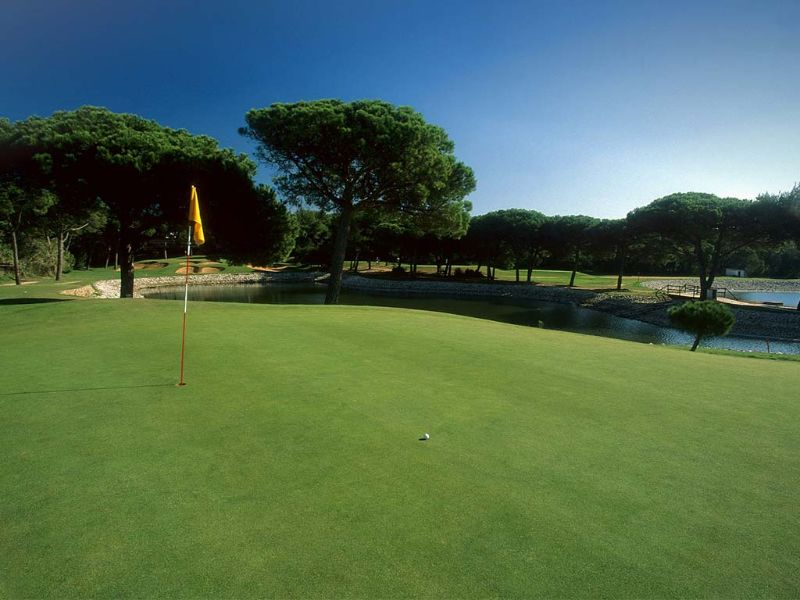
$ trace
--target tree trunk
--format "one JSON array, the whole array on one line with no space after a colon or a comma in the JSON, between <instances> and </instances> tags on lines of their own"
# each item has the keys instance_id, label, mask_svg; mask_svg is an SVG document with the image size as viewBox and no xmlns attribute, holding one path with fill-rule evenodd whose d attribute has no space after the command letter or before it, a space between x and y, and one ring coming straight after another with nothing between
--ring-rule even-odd
<instances>
[{"instance_id":1,"label":"tree trunk","mask_svg":"<svg viewBox=\"0 0 800 600\"><path fill-rule=\"evenodd\" d=\"M706 279L707 296L709 296L711 292L711 289L714 283L715 279L715 275L713 271L708 275Z\"/></svg>"},{"instance_id":2,"label":"tree trunk","mask_svg":"<svg viewBox=\"0 0 800 600\"><path fill-rule=\"evenodd\" d=\"M519 283L520 281L520 268L518 263L515 263L516 279L516 283Z\"/></svg>"},{"instance_id":3,"label":"tree trunk","mask_svg":"<svg viewBox=\"0 0 800 600\"><path fill-rule=\"evenodd\" d=\"M579 268L581 259L581 254L580 249L576 248L573 253L572 273L570 279L569 287L573 287L576 276L577 270Z\"/></svg>"},{"instance_id":4,"label":"tree trunk","mask_svg":"<svg viewBox=\"0 0 800 600\"><path fill-rule=\"evenodd\" d=\"M55 271L55 280L60 281L62 277L63 270L64 250L64 232L60 230L58 233L57 246L57 255Z\"/></svg>"},{"instance_id":5,"label":"tree trunk","mask_svg":"<svg viewBox=\"0 0 800 600\"><path fill-rule=\"evenodd\" d=\"M527 269L526 279L527 283L532 283L533 268L530 264Z\"/></svg>"},{"instance_id":6,"label":"tree trunk","mask_svg":"<svg viewBox=\"0 0 800 600\"><path fill-rule=\"evenodd\" d=\"M620 251L618 266L618 275L616 288L619 292L622 288L623 277L625 262L625 251Z\"/></svg>"},{"instance_id":7,"label":"tree trunk","mask_svg":"<svg viewBox=\"0 0 800 600\"><path fill-rule=\"evenodd\" d=\"M695 252L700 268L699 281L700 279L700 293L699 300L707 300L709 286L707 276L708 272L707 265L707 258L702 249L700 242L696 242L695 248Z\"/></svg>"},{"instance_id":8,"label":"tree trunk","mask_svg":"<svg viewBox=\"0 0 800 600\"><path fill-rule=\"evenodd\" d=\"M709 284L708 282L706 261L703 258L700 262L701 270L699 280L700 278L700 291L699 300L707 300L708 296Z\"/></svg>"},{"instance_id":9,"label":"tree trunk","mask_svg":"<svg viewBox=\"0 0 800 600\"><path fill-rule=\"evenodd\" d=\"M343 266L349 232L353 214L353 207L348 205L341 209L332 256L328 286L326 293L325 304L337 304L339 297L341 286Z\"/></svg>"},{"instance_id":10,"label":"tree trunk","mask_svg":"<svg viewBox=\"0 0 800 600\"><path fill-rule=\"evenodd\" d=\"M105 269L109 268L111 253L111 247L107 246L106 256L105 261Z\"/></svg>"},{"instance_id":11,"label":"tree trunk","mask_svg":"<svg viewBox=\"0 0 800 600\"><path fill-rule=\"evenodd\" d=\"M368 271L371 271L371 267L372 261L371 259L367 259L368 265Z\"/></svg>"},{"instance_id":12,"label":"tree trunk","mask_svg":"<svg viewBox=\"0 0 800 600\"><path fill-rule=\"evenodd\" d=\"M122 226L120 233L118 253L120 273L120 298L133 298L134 284L134 275L132 245L130 238L130 234L126 226Z\"/></svg>"},{"instance_id":13,"label":"tree trunk","mask_svg":"<svg viewBox=\"0 0 800 600\"><path fill-rule=\"evenodd\" d=\"M703 275L700 276L700 289L699 300L706 300L708 295L708 290L709 288L706 277Z\"/></svg>"},{"instance_id":14,"label":"tree trunk","mask_svg":"<svg viewBox=\"0 0 800 600\"><path fill-rule=\"evenodd\" d=\"M12 229L12 241L13 261L13 265L15 280L16 285L21 285L21 278L19 260L18 245L16 231Z\"/></svg>"},{"instance_id":15,"label":"tree trunk","mask_svg":"<svg viewBox=\"0 0 800 600\"><path fill-rule=\"evenodd\" d=\"M701 340L702 336L701 334L698 334L695 339L693 344L691 348L691 351L695 351L697 348Z\"/></svg>"}]
</instances>

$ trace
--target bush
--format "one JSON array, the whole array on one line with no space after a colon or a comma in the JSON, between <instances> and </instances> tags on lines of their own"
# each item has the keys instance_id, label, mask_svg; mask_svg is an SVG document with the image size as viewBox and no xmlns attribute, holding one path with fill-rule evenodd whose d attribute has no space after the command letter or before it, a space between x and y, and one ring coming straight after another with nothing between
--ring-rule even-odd
<instances>
[{"instance_id":1,"label":"bush","mask_svg":"<svg viewBox=\"0 0 800 600\"><path fill-rule=\"evenodd\" d=\"M727 306L715 301L689 301L680 306L669 308L668 313L671 323L675 326L696 336L691 350L695 351L702 337L723 336L729 332L735 322L735 318L732 312Z\"/></svg>"},{"instance_id":2,"label":"bush","mask_svg":"<svg viewBox=\"0 0 800 600\"><path fill-rule=\"evenodd\" d=\"M454 270L454 277L459 278L481 278L485 275L479 271L475 270L469 268L465 270L459 267Z\"/></svg>"},{"instance_id":3,"label":"bush","mask_svg":"<svg viewBox=\"0 0 800 600\"><path fill-rule=\"evenodd\" d=\"M393 267L391 273L397 275L402 275L406 273L406 269L400 265L396 265L398 266Z\"/></svg>"},{"instance_id":4,"label":"bush","mask_svg":"<svg viewBox=\"0 0 800 600\"><path fill-rule=\"evenodd\" d=\"M20 271L27 276L53 276L55 272L55 267L57 256L57 246L54 240L49 240L38 238L26 238L20 245ZM73 269L75 260L70 252L64 251L63 272L67 273Z\"/></svg>"},{"instance_id":5,"label":"bush","mask_svg":"<svg viewBox=\"0 0 800 600\"><path fill-rule=\"evenodd\" d=\"M13 261L13 252L11 246L7 245L0 241L0 264L11 264Z\"/></svg>"}]
</instances>

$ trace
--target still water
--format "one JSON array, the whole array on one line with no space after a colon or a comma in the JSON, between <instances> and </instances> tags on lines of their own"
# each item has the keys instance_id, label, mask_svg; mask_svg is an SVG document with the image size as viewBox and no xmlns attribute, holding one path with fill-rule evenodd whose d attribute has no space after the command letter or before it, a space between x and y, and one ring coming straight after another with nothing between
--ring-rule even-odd
<instances>
[{"instance_id":1,"label":"still water","mask_svg":"<svg viewBox=\"0 0 800 600\"><path fill-rule=\"evenodd\" d=\"M381 306L443 312L516 324L616 338L646 343L690 345L693 337L682 332L567 304L504 298L478 299L367 294L343 289L340 296L340 304ZM189 286L189 300L279 304L323 304L326 286L321 284L284 284L277 283L268 285ZM765 340L745 338L727 337L702 341L700 345L746 351L767 351ZM160 287L147 294L147 298L164 299L184 299L183 286ZM796 354L800 353L800 343L770 342L770 351Z\"/></svg>"},{"instance_id":2,"label":"still water","mask_svg":"<svg viewBox=\"0 0 800 600\"><path fill-rule=\"evenodd\" d=\"M734 291L735 297L740 300L751 302L779 302L788 307L797 307L800 302L800 292L773 292L751 291Z\"/></svg>"}]
</instances>

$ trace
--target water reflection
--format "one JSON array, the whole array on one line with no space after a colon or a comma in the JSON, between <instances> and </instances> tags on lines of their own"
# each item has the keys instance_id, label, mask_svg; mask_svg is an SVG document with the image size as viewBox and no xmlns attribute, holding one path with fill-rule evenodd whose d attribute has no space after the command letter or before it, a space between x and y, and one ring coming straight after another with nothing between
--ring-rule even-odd
<instances>
[{"instance_id":1,"label":"water reflection","mask_svg":"<svg viewBox=\"0 0 800 600\"><path fill-rule=\"evenodd\" d=\"M693 341L690 335L674 329L661 327L568 304L505 298L479 299L468 299L441 297L423 297L416 295L373 295L343 289L340 296L340 304L381 306L443 312L492 320L519 325L533 326L647 343L688 345ZM280 304L323 304L326 286L319 284L270 284L266 285L199 285L189 287L189 300ZM703 340L701 345L745 351L767 351L766 340L731 337ZM181 286L164 287L147 294L147 298L168 299L183 299L185 289ZM800 343L770 342L770 351L796 354L800 353Z\"/></svg>"}]
</instances>

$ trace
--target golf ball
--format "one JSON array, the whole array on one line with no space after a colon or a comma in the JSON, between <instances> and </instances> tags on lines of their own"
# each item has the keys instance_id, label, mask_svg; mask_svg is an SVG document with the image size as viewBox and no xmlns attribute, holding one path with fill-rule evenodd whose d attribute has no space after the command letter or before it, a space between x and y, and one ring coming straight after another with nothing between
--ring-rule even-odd
<instances>
[{"instance_id":1,"label":"golf ball","mask_svg":"<svg viewBox=\"0 0 800 600\"><path fill-rule=\"evenodd\" d=\"M427 440L431 437L429 435L428 433L424 433L423 436L424 439Z\"/></svg>"}]
</instances>

